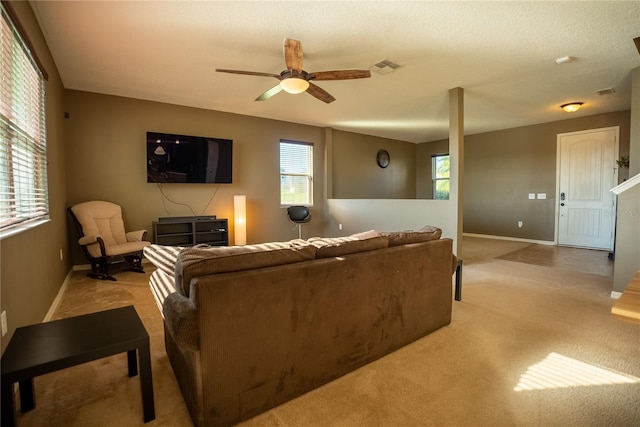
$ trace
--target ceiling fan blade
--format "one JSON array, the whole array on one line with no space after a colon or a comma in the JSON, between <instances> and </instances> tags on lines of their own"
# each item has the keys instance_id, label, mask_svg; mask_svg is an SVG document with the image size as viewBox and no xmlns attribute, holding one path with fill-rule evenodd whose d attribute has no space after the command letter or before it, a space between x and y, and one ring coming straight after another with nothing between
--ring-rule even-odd
<instances>
[{"instance_id":1,"label":"ceiling fan blade","mask_svg":"<svg viewBox=\"0 0 640 427\"><path fill-rule=\"evenodd\" d=\"M640 37L636 37L635 39L634 37L634 42L639 54L640 54Z\"/></svg>"},{"instance_id":2,"label":"ceiling fan blade","mask_svg":"<svg viewBox=\"0 0 640 427\"><path fill-rule=\"evenodd\" d=\"M268 99L273 96L282 91L282 87L279 85L277 85L266 91L257 98L256 97L255 101L263 101Z\"/></svg>"},{"instance_id":3,"label":"ceiling fan blade","mask_svg":"<svg viewBox=\"0 0 640 427\"><path fill-rule=\"evenodd\" d=\"M267 73L248 71L233 70L223 69L217 69L214 71L219 72L237 74L246 75L259 76L270 77L274 77L280 79L280 75L271 73Z\"/></svg>"},{"instance_id":4,"label":"ceiling fan blade","mask_svg":"<svg viewBox=\"0 0 640 427\"><path fill-rule=\"evenodd\" d=\"M347 80L351 79L368 78L372 76L369 70L335 70L333 71L326 71L309 73L308 78L311 80Z\"/></svg>"},{"instance_id":5,"label":"ceiling fan blade","mask_svg":"<svg viewBox=\"0 0 640 427\"><path fill-rule=\"evenodd\" d=\"M336 100L335 98L323 89L319 87L311 82L309 82L309 86L306 92L320 100L326 103L330 103Z\"/></svg>"},{"instance_id":6,"label":"ceiling fan blade","mask_svg":"<svg viewBox=\"0 0 640 427\"><path fill-rule=\"evenodd\" d=\"M288 70L294 70L300 72L302 71L303 63L303 53L302 49L301 42L296 40L286 38L284 41L284 51L285 63Z\"/></svg>"}]
</instances>

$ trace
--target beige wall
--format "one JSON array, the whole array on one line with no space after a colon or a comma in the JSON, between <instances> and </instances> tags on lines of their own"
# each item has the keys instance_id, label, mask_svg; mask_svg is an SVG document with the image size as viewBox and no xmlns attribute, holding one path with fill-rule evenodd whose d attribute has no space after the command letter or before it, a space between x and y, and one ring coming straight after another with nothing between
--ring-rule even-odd
<instances>
[{"instance_id":1,"label":"beige wall","mask_svg":"<svg viewBox=\"0 0 640 427\"><path fill-rule=\"evenodd\" d=\"M233 195L240 194L247 195L247 243L292 239L298 236L280 203L279 154L279 139L306 141L314 144L314 205L312 209L313 220L302 227L306 236L322 234L324 142L322 128L174 105L68 90L66 94L65 107L69 115L65 129L67 148L68 182L68 199L70 204L96 199L112 201L122 206L127 229L148 229L151 233L153 221L165 216L214 215L229 219L230 237L233 242ZM234 143L233 184L163 184L165 199L158 185L146 182L146 131L151 131L232 139ZM81 251L75 250L74 264L85 264Z\"/></svg>"},{"instance_id":2,"label":"beige wall","mask_svg":"<svg viewBox=\"0 0 640 427\"><path fill-rule=\"evenodd\" d=\"M50 76L46 84L47 140L47 152L50 212L51 221L45 224L0 241L0 283L1 295L0 308L7 313L8 334L1 338L1 346L3 352L16 327L37 323L44 319L70 268L70 261L66 228L65 166L63 136L63 88L57 71L28 2L10 2L34 47L35 51ZM64 260L60 261L60 250L62 250Z\"/></svg>"},{"instance_id":3,"label":"beige wall","mask_svg":"<svg viewBox=\"0 0 640 427\"><path fill-rule=\"evenodd\" d=\"M470 233L554 242L555 210L557 134L561 133L614 126L620 126L620 156L629 154L629 137L630 119L629 110L565 120L474 135L465 135L464 196L464 233ZM445 140L421 144L437 148L418 150L427 153L439 151ZM528 200L528 193L547 193L547 200ZM620 172L620 180L626 178L627 174L626 170ZM523 228L517 228L517 221L523 221Z\"/></svg>"},{"instance_id":4,"label":"beige wall","mask_svg":"<svg viewBox=\"0 0 640 427\"><path fill-rule=\"evenodd\" d=\"M333 161L332 190L333 198L338 199L412 199L416 197L415 183L416 179L416 145L409 142L395 140L343 131L333 130L332 163ZM384 168L379 167L376 160L376 155L379 149L385 149L389 152L391 161L388 167Z\"/></svg>"}]
</instances>

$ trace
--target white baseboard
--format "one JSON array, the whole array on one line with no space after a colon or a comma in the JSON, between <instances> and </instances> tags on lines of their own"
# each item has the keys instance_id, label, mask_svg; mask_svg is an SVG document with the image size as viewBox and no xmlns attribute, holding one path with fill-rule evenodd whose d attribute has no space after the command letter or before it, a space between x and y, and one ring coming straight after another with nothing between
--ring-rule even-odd
<instances>
[{"instance_id":1,"label":"white baseboard","mask_svg":"<svg viewBox=\"0 0 640 427\"><path fill-rule=\"evenodd\" d=\"M498 236L481 234L467 233L463 233L463 236L472 237L492 239L499 240L504 240L529 243L544 245L550 245L552 246L557 245L552 241L543 241L539 240L518 238L514 237Z\"/></svg>"},{"instance_id":2,"label":"white baseboard","mask_svg":"<svg viewBox=\"0 0 640 427\"><path fill-rule=\"evenodd\" d=\"M615 291L611 291L611 298L614 299L619 299L623 293Z\"/></svg>"},{"instance_id":3,"label":"white baseboard","mask_svg":"<svg viewBox=\"0 0 640 427\"><path fill-rule=\"evenodd\" d=\"M57 308L67 287L74 269L72 268L67 275L65 279L49 309L43 321L46 322L50 321L53 316L53 314Z\"/></svg>"}]
</instances>

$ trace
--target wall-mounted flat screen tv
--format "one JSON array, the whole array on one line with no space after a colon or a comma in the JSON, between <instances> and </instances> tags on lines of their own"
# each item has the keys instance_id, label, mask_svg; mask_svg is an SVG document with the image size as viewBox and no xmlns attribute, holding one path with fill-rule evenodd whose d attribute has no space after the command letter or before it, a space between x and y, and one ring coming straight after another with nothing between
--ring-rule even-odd
<instances>
[{"instance_id":1,"label":"wall-mounted flat screen tv","mask_svg":"<svg viewBox=\"0 0 640 427\"><path fill-rule=\"evenodd\" d=\"M147 182L152 183L232 183L233 140L152 132L147 132Z\"/></svg>"}]
</instances>

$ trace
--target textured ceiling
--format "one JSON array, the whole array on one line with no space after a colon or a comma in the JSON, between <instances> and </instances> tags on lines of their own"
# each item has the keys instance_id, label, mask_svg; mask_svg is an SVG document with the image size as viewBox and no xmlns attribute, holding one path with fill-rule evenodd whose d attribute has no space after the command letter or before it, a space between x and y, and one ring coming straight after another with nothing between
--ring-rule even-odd
<instances>
[{"instance_id":1,"label":"textured ceiling","mask_svg":"<svg viewBox=\"0 0 640 427\"><path fill-rule=\"evenodd\" d=\"M632 39L640 35L640 2L466 2L334 1L258 2L180 1L31 2L66 88L163 102L333 128L415 142L446 138L448 134L448 89L461 86L465 92L465 134L471 134L630 108L630 71L640 65L640 58ZM216 68L278 73L284 69L282 46L286 37L301 40L304 52L304 69L309 72L342 69L365 69L386 58L403 66L387 75L373 73L370 79L346 81L325 81L316 83L338 100L328 105L307 94L291 95L283 92L262 103L253 100L278 82L272 78L215 73ZM569 117L558 105L575 100L584 102L583 108ZM574 62L556 65L555 58L572 55ZM606 88L616 89L613 95L601 96L595 91Z\"/></svg>"}]
</instances>

